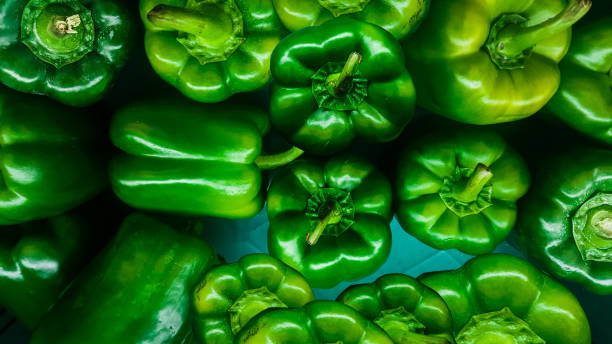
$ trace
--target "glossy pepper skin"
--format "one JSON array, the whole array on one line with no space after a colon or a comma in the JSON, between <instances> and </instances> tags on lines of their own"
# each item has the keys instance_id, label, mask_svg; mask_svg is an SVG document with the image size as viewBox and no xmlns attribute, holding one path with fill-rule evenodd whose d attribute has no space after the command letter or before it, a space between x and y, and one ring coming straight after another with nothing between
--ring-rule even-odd
<instances>
[{"instance_id":1,"label":"glossy pepper skin","mask_svg":"<svg viewBox=\"0 0 612 344\"><path fill-rule=\"evenodd\" d=\"M64 344L89 343L185 343L192 339L192 328L190 318L190 299L193 288L202 274L217 261L216 255L210 246L190 233L182 233L159 221L141 214L132 214L124 220L116 237L85 269L67 289L52 309L43 319L34 332L30 343L60 343Z\"/></svg>"},{"instance_id":2,"label":"glossy pepper skin","mask_svg":"<svg viewBox=\"0 0 612 344\"><path fill-rule=\"evenodd\" d=\"M522 0L496 0L483 2L478 0L439 0L433 1L428 15L417 32L406 41L405 48L408 69L413 76L418 93L418 104L433 112L461 122L483 125L519 120L535 113L547 103L557 90L560 77L558 64L565 55L570 45L571 25L588 11L591 0L558 0L544 1Z\"/></svg>"},{"instance_id":3,"label":"glossy pepper skin","mask_svg":"<svg viewBox=\"0 0 612 344\"><path fill-rule=\"evenodd\" d=\"M0 22L4 23L0 29L0 82L10 87L22 92L46 95L58 101L71 106L86 106L100 100L111 86L117 73L128 59L133 38L134 29L130 15L121 0L4 0L0 5Z\"/></svg>"},{"instance_id":4,"label":"glossy pepper skin","mask_svg":"<svg viewBox=\"0 0 612 344\"><path fill-rule=\"evenodd\" d=\"M321 344L332 343L355 344L393 344L392 340L387 336L383 330L346 305L332 301L314 301L301 308L291 309L269 310L262 313L248 323L238 334L235 343L240 344L257 344L261 343L276 344Z\"/></svg>"},{"instance_id":5,"label":"glossy pepper skin","mask_svg":"<svg viewBox=\"0 0 612 344\"><path fill-rule=\"evenodd\" d=\"M490 252L509 235L515 224L517 214L516 203L528 190L530 183L530 173L523 159L496 133L483 129L468 127L458 127L438 130L416 140L407 146L399 158L395 188L398 201L396 213L401 226L410 234L429 245L439 249L455 248L472 255L482 254Z\"/></svg>"},{"instance_id":6,"label":"glossy pepper skin","mask_svg":"<svg viewBox=\"0 0 612 344\"><path fill-rule=\"evenodd\" d=\"M270 112L272 125L295 145L309 153L321 155L329 155L344 149L356 138L371 142L387 142L396 138L413 117L415 106L415 90L410 76L404 66L404 57L400 46L392 35L375 25L348 18L338 18L317 27L312 27L293 33L282 40L272 54L271 70L274 81L271 91Z\"/></svg>"},{"instance_id":7,"label":"glossy pepper skin","mask_svg":"<svg viewBox=\"0 0 612 344\"><path fill-rule=\"evenodd\" d=\"M349 16L355 19L380 26L392 34L396 39L400 40L415 31L427 14L431 0L390 1L386 0L273 0L274 6L284 26L291 31L296 31L311 26L316 26L340 16Z\"/></svg>"},{"instance_id":8,"label":"glossy pepper skin","mask_svg":"<svg viewBox=\"0 0 612 344\"><path fill-rule=\"evenodd\" d=\"M437 344L446 344L453 343L453 331L452 318L449 308L441 297L435 292L412 277L402 274L389 274L380 277L374 283L354 285L348 288L338 296L338 301L347 305L356 310L365 317L379 326L392 338L395 344L410 343Z\"/></svg>"},{"instance_id":9,"label":"glossy pepper skin","mask_svg":"<svg viewBox=\"0 0 612 344\"><path fill-rule=\"evenodd\" d=\"M612 15L594 20L584 22L577 26L573 33L571 46L567 56L560 64L561 74L561 83L558 91L548 104L547 108L570 126L612 146Z\"/></svg>"},{"instance_id":10,"label":"glossy pepper skin","mask_svg":"<svg viewBox=\"0 0 612 344\"><path fill-rule=\"evenodd\" d=\"M140 0L140 14L146 30L145 37L145 48L151 65L161 78L182 92L185 96L201 102L219 102L237 93L254 91L266 85L270 78L270 55L282 37L281 24L274 10L271 0Z\"/></svg>"},{"instance_id":11,"label":"glossy pepper skin","mask_svg":"<svg viewBox=\"0 0 612 344\"><path fill-rule=\"evenodd\" d=\"M577 282L591 291L602 294L612 294L612 151L587 147L569 152L563 150L536 170L534 187L519 206L520 214L517 228L520 240L528 255L557 277Z\"/></svg>"},{"instance_id":12,"label":"glossy pepper skin","mask_svg":"<svg viewBox=\"0 0 612 344\"><path fill-rule=\"evenodd\" d=\"M106 183L105 162L104 154L98 149L99 137L95 120L83 113L58 104L48 99L19 93L0 87L0 168L2 172L0 179L0 225L16 224L58 215L67 211L86 201L102 190Z\"/></svg>"},{"instance_id":13,"label":"glossy pepper skin","mask_svg":"<svg viewBox=\"0 0 612 344\"><path fill-rule=\"evenodd\" d=\"M519 258L503 254L491 254L474 258L457 270L427 273L419 277L420 281L438 293L448 305L452 314L457 344L478 343L501 343L528 344L538 343L555 344L591 344L590 326L582 307L572 293L559 283L541 272L529 263Z\"/></svg>"},{"instance_id":14,"label":"glossy pepper skin","mask_svg":"<svg viewBox=\"0 0 612 344\"><path fill-rule=\"evenodd\" d=\"M345 280L354 280L368 275L380 267L387 259L391 245L391 234L389 225L392 215L391 205L392 201L391 188L389 181L375 166L361 158L353 155L339 155L326 161L306 160L298 160L279 172L270 185L267 198L267 208L270 225L268 233L268 249L271 255L276 257L303 274L314 288L330 288Z\"/></svg>"},{"instance_id":15,"label":"glossy pepper skin","mask_svg":"<svg viewBox=\"0 0 612 344\"><path fill-rule=\"evenodd\" d=\"M194 328L197 337L201 343L214 344L234 344L234 337L239 331L252 318L263 311L270 308L292 308L301 307L315 299L311 288L303 276L277 259L265 254L251 254L243 257L233 264L222 265L209 270L196 287L192 298L196 316Z\"/></svg>"}]
</instances>

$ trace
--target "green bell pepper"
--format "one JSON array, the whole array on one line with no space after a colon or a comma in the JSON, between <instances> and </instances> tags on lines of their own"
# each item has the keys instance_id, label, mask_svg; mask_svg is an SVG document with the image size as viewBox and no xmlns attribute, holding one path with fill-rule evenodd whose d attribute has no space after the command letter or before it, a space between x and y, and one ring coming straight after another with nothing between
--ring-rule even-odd
<instances>
[{"instance_id":1,"label":"green bell pepper","mask_svg":"<svg viewBox=\"0 0 612 344\"><path fill-rule=\"evenodd\" d=\"M540 169L536 170L534 187L520 206L519 218L517 226L520 241L528 254L556 276L565 279L574 281L597 293L604 294L612 294L612 151L586 147L572 152L562 151L553 160L540 165Z\"/></svg>"},{"instance_id":2,"label":"green bell pepper","mask_svg":"<svg viewBox=\"0 0 612 344\"><path fill-rule=\"evenodd\" d=\"M351 308L343 304L332 301L313 301L302 308L294 309L285 309L265 311L249 322L239 333L235 342L237 344L321 344L332 343L355 344L393 344L392 340L386 335L384 331Z\"/></svg>"},{"instance_id":3,"label":"green bell pepper","mask_svg":"<svg viewBox=\"0 0 612 344\"><path fill-rule=\"evenodd\" d=\"M281 25L270 0L140 0L140 13L146 29L145 40L146 53L153 68L161 78L179 90L188 97L201 102L219 102L239 92L248 92L258 89L267 84L270 78L270 55L282 36Z\"/></svg>"},{"instance_id":4,"label":"green bell pepper","mask_svg":"<svg viewBox=\"0 0 612 344\"><path fill-rule=\"evenodd\" d=\"M559 62L565 55L569 47L571 34L570 27L588 11L591 4L591 0L569 0L567 6L565 0L534 1L530 0L493 0L484 2L480 0L437 0L432 2L430 12L417 32L406 41L405 48L408 69L413 76L418 93L418 104L433 112L458 121L475 124L489 124L519 120L534 114L548 102L559 86Z\"/></svg>"},{"instance_id":5,"label":"green bell pepper","mask_svg":"<svg viewBox=\"0 0 612 344\"><path fill-rule=\"evenodd\" d=\"M271 122L294 145L310 153L319 154L332 154L347 147L356 136L368 142L387 142L397 138L413 116L415 107L415 90L411 78L404 65L404 56L399 44L392 35L377 26L347 18L338 18L317 27L311 27L292 34L282 40L272 54L271 69L274 80L271 92L270 108Z\"/></svg>"},{"instance_id":6,"label":"green bell pepper","mask_svg":"<svg viewBox=\"0 0 612 344\"><path fill-rule=\"evenodd\" d=\"M271 183L267 198L267 208L269 221L268 242L268 249L271 254L302 273L314 288L330 288L345 280L354 280L371 274L385 262L390 252L391 242L390 221L392 217L392 193L389 181L374 165L356 156L340 155L323 162L311 160L299 160L278 173Z\"/></svg>"},{"instance_id":7,"label":"green bell pepper","mask_svg":"<svg viewBox=\"0 0 612 344\"><path fill-rule=\"evenodd\" d=\"M234 337L249 320L266 309L275 308L300 307L314 300L314 295L308 283L301 274L271 256L263 254L251 254L243 257L235 263L216 267L207 272L194 291L192 300L196 314L195 333L201 343L234 344Z\"/></svg>"},{"instance_id":8,"label":"green bell pepper","mask_svg":"<svg viewBox=\"0 0 612 344\"><path fill-rule=\"evenodd\" d=\"M599 19L590 21L577 27L574 32L570 49L567 56L560 64L561 74L561 83L558 91L546 107L573 128L612 145L612 15Z\"/></svg>"},{"instance_id":9,"label":"green bell pepper","mask_svg":"<svg viewBox=\"0 0 612 344\"><path fill-rule=\"evenodd\" d=\"M452 317L447 305L439 295L415 279L404 274L389 274L380 277L375 282L368 284L353 285L339 295L337 300L356 310L365 317L379 326L392 338L395 344L446 344L453 343L453 336Z\"/></svg>"},{"instance_id":10,"label":"green bell pepper","mask_svg":"<svg viewBox=\"0 0 612 344\"><path fill-rule=\"evenodd\" d=\"M193 215L205 215L232 218L247 218L256 214L263 207L262 174L259 168L271 168L287 163L301 154L300 150L292 149L278 155L261 156L262 137L269 129L269 122L265 112L255 107L233 104L201 104L183 101L161 100L137 104L121 109L112 119L110 133L111 141L125 152L111 162L110 171L111 184L117 196L126 203L135 208L170 212Z\"/></svg>"},{"instance_id":11,"label":"green bell pepper","mask_svg":"<svg viewBox=\"0 0 612 344\"><path fill-rule=\"evenodd\" d=\"M3 0L0 4L0 54L0 82L19 91L50 96L60 102L73 106L86 106L100 100L111 87L117 73L128 59L134 31L129 13L121 0Z\"/></svg>"},{"instance_id":12,"label":"green bell pepper","mask_svg":"<svg viewBox=\"0 0 612 344\"><path fill-rule=\"evenodd\" d=\"M132 343L185 343L192 339L192 324L190 320L190 301L191 293L200 276L213 264L217 264L217 257L210 246L189 233L180 233L164 223L141 214L132 214L123 222L116 237L85 269L66 290L52 309L42 320L32 335L31 344Z\"/></svg>"},{"instance_id":13,"label":"green bell pepper","mask_svg":"<svg viewBox=\"0 0 612 344\"><path fill-rule=\"evenodd\" d=\"M434 290L444 299L451 311L454 325L456 344L496 343L515 344L591 344L591 336L589 323L581 306L573 294L562 285L541 272L527 262L519 258L503 254L494 254L474 258L458 270L428 273L419 277L423 283Z\"/></svg>"},{"instance_id":14,"label":"green bell pepper","mask_svg":"<svg viewBox=\"0 0 612 344\"><path fill-rule=\"evenodd\" d=\"M320 25L339 16L349 16L353 18L380 26L389 32L396 38L400 40L415 31L425 17L429 8L430 0L409 0L403 1L367 0L273 0L274 7L285 27L291 31L296 31L306 27Z\"/></svg>"},{"instance_id":15,"label":"green bell pepper","mask_svg":"<svg viewBox=\"0 0 612 344\"><path fill-rule=\"evenodd\" d=\"M429 245L439 249L456 248L463 252L474 255L490 252L509 235L515 224L517 212L515 202L526 193L530 183L530 173L523 159L495 132L468 127L460 127L430 133L412 143L404 150L399 159L395 189L398 201L397 216L402 227L409 233Z\"/></svg>"},{"instance_id":16,"label":"green bell pepper","mask_svg":"<svg viewBox=\"0 0 612 344\"><path fill-rule=\"evenodd\" d=\"M102 190L106 183L105 160L96 146L99 140L95 121L85 114L58 104L46 98L18 93L0 86L0 168L3 172L0 176L0 225L16 224L58 215L73 208L89 199Z\"/></svg>"}]
</instances>

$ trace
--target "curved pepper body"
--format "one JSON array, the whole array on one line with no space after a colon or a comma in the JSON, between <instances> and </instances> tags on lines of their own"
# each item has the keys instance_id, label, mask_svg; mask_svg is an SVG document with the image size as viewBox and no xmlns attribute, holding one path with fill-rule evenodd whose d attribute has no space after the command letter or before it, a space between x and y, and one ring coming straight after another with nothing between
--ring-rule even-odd
<instances>
[{"instance_id":1,"label":"curved pepper body","mask_svg":"<svg viewBox=\"0 0 612 344\"><path fill-rule=\"evenodd\" d=\"M460 127L453 130L447 129L434 132L411 143L404 151L399 159L397 176L395 188L398 201L397 216L402 227L409 233L427 244L439 249L455 248L469 254L482 254L490 252L509 235L515 224L517 214L516 203L528 190L530 183L530 173L523 159L494 132L474 128ZM477 175L487 179L470 187L469 183L478 182Z\"/></svg>"},{"instance_id":2,"label":"curved pepper body","mask_svg":"<svg viewBox=\"0 0 612 344\"><path fill-rule=\"evenodd\" d=\"M278 344L317 344L332 343L355 344L393 344L392 340L377 326L346 305L332 301L314 301L301 308L293 309L270 310L262 313L247 324L237 336L235 343L244 344L257 344L261 343Z\"/></svg>"},{"instance_id":3,"label":"curved pepper body","mask_svg":"<svg viewBox=\"0 0 612 344\"><path fill-rule=\"evenodd\" d=\"M384 175L370 163L356 156L339 155L324 162L309 160L299 160L288 166L276 175L269 188L267 199L267 207L270 224L268 235L268 248L270 253L303 274L313 287L330 288L345 280L352 280L369 275L381 266L387 259L391 245L391 234L389 225L392 215L391 204L392 200L390 183Z\"/></svg>"},{"instance_id":4,"label":"curved pepper body","mask_svg":"<svg viewBox=\"0 0 612 344\"><path fill-rule=\"evenodd\" d=\"M0 87L0 168L2 172L0 179L0 225L9 225L58 215L77 206L100 192L106 183L105 159L96 146L99 140L95 121L83 114L44 98L14 92Z\"/></svg>"},{"instance_id":5,"label":"curved pepper body","mask_svg":"<svg viewBox=\"0 0 612 344\"><path fill-rule=\"evenodd\" d=\"M0 28L0 82L12 88L22 92L46 95L58 101L71 106L86 106L100 100L113 84L115 76L128 59L134 32L129 13L121 0L5 0L0 5L0 20L3 24ZM74 27L75 32L71 37L78 37L78 42L73 42L54 31L51 24L44 21L49 11L49 19L54 17L56 10L67 16L74 14L81 15L80 25ZM37 32L33 43L29 42L29 31ZM42 8L42 14L36 11ZM68 37L72 34L64 34Z\"/></svg>"},{"instance_id":6,"label":"curved pepper body","mask_svg":"<svg viewBox=\"0 0 612 344\"><path fill-rule=\"evenodd\" d=\"M182 234L163 223L141 214L134 214L125 219L116 237L84 270L67 289L52 309L43 319L34 332L30 343L52 343L73 344L86 342L91 343L185 343L192 335L190 316L190 300L191 292L198 279L217 259L211 247L203 241L189 234ZM66 331L66 324L70 324L70 330Z\"/></svg>"},{"instance_id":7,"label":"curved pepper body","mask_svg":"<svg viewBox=\"0 0 612 344\"><path fill-rule=\"evenodd\" d=\"M117 196L132 207L143 209L164 211L185 214L214 216L232 218L244 218L252 216L260 210L263 204L263 197L261 193L262 177L261 172L254 162L261 152L262 138L269 128L269 123L265 112L254 107L224 104L208 105L196 104L179 101L162 101L138 104L123 109L114 116L111 125L110 134L112 142L124 152L113 160L110 167L111 184Z\"/></svg>"},{"instance_id":8,"label":"curved pepper body","mask_svg":"<svg viewBox=\"0 0 612 344\"><path fill-rule=\"evenodd\" d=\"M272 125L295 145L309 153L328 155L347 148L355 137L370 142L387 142L397 138L413 116L415 107L415 90L410 76L404 67L404 58L400 46L392 35L377 26L347 18L338 18L317 27L308 28L291 34L281 41L272 55L271 69L274 80L271 92L270 113ZM343 64L352 58L354 52L360 55L346 80L344 93L340 95L330 90L329 81L339 76Z\"/></svg>"},{"instance_id":9,"label":"curved pepper body","mask_svg":"<svg viewBox=\"0 0 612 344\"><path fill-rule=\"evenodd\" d=\"M458 270L428 273L419 277L420 281L435 291L445 300L452 314L457 344L473 343L463 330L472 327L480 316L505 309L506 316L509 312L515 316L508 328L497 328L497 335L510 333L513 329L521 328L520 336L498 337L492 342L525 343L568 344L591 344L591 336L589 324L583 309L573 294L562 285L541 272L527 262L517 257L501 254L480 256L471 260ZM495 332L482 331L470 335L495 336ZM526 334L535 335L533 341L525 341Z\"/></svg>"}]
</instances>

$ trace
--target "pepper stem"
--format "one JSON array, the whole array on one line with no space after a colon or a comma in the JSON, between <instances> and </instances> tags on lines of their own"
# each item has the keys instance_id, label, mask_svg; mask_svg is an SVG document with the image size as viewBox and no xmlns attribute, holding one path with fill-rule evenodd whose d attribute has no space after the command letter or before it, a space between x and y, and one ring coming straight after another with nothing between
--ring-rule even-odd
<instances>
[{"instance_id":1,"label":"pepper stem","mask_svg":"<svg viewBox=\"0 0 612 344\"><path fill-rule=\"evenodd\" d=\"M58 33L62 35L71 34L77 34L78 32L74 28L78 27L81 23L81 19L79 13L74 15L70 16L61 19L57 18L55 22L55 27Z\"/></svg>"},{"instance_id":2,"label":"pepper stem","mask_svg":"<svg viewBox=\"0 0 612 344\"><path fill-rule=\"evenodd\" d=\"M520 24L511 24L501 30L497 37L497 49L500 54L511 57L521 54L524 51L534 46L539 42L563 31L569 28L586 14L591 6L591 0L570 0L570 3L566 6L564 10L554 17L534 26L526 27Z\"/></svg>"},{"instance_id":3,"label":"pepper stem","mask_svg":"<svg viewBox=\"0 0 612 344\"><path fill-rule=\"evenodd\" d=\"M612 240L612 211L608 210L602 210L595 213L592 217L591 223L594 228L597 229L597 235L603 239L607 239Z\"/></svg>"},{"instance_id":4,"label":"pepper stem","mask_svg":"<svg viewBox=\"0 0 612 344\"><path fill-rule=\"evenodd\" d=\"M260 156L255 160L255 164L262 170L268 170L283 166L293 161L302 155L304 151L294 146L287 151L272 155L266 155Z\"/></svg>"},{"instance_id":5,"label":"pepper stem","mask_svg":"<svg viewBox=\"0 0 612 344\"><path fill-rule=\"evenodd\" d=\"M337 223L341 220L342 212L340 206L337 201L332 200L328 200L322 207L319 218L316 223L315 228L309 232L306 238L307 243L311 246L313 246L317 243L319 239L326 229L327 225Z\"/></svg>"},{"instance_id":6,"label":"pepper stem","mask_svg":"<svg viewBox=\"0 0 612 344\"><path fill-rule=\"evenodd\" d=\"M489 182L493 175L489 167L481 163L479 163L473 173L467 181L462 187L457 190L453 190L453 197L459 201L463 202L468 203L475 201L485 185Z\"/></svg>"},{"instance_id":7,"label":"pepper stem","mask_svg":"<svg viewBox=\"0 0 612 344\"><path fill-rule=\"evenodd\" d=\"M356 52L350 53L350 55L340 74L328 81L327 86L331 94L337 97L341 97L347 94L350 90L352 85L352 81L353 77L357 70L358 65L361 63L362 59L361 55Z\"/></svg>"},{"instance_id":8,"label":"pepper stem","mask_svg":"<svg viewBox=\"0 0 612 344\"><path fill-rule=\"evenodd\" d=\"M165 5L158 5L147 13L147 18L151 23L160 28L179 31L199 36L203 36L215 28L215 24L217 23L212 16L203 16L200 12L184 8Z\"/></svg>"}]
</instances>

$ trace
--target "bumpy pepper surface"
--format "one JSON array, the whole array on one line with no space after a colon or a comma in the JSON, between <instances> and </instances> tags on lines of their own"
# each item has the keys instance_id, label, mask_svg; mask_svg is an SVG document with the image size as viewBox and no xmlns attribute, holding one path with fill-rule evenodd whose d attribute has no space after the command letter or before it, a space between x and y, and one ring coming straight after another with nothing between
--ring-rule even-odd
<instances>
[{"instance_id":1,"label":"bumpy pepper surface","mask_svg":"<svg viewBox=\"0 0 612 344\"><path fill-rule=\"evenodd\" d=\"M248 323L237 336L235 343L240 344L258 344L262 343L275 344L321 344L332 343L355 344L393 344L392 340L387 336L383 330L346 305L332 301L313 301L302 308L273 310L265 311Z\"/></svg>"},{"instance_id":2,"label":"bumpy pepper surface","mask_svg":"<svg viewBox=\"0 0 612 344\"><path fill-rule=\"evenodd\" d=\"M379 326L392 338L395 344L419 343L424 344L446 344L453 343L453 329L451 313L443 299L432 290L413 278L402 274L389 274L381 277L371 284L364 284L351 286L339 295L338 300L356 310L365 317Z\"/></svg>"},{"instance_id":3,"label":"bumpy pepper surface","mask_svg":"<svg viewBox=\"0 0 612 344\"><path fill-rule=\"evenodd\" d=\"M161 78L179 90L188 97L201 102L219 102L236 93L253 91L265 85L270 80L270 55L281 38L281 25L270 0L140 0L140 13L146 29L145 44L147 55L152 66Z\"/></svg>"},{"instance_id":4,"label":"bumpy pepper surface","mask_svg":"<svg viewBox=\"0 0 612 344\"><path fill-rule=\"evenodd\" d=\"M22 92L47 95L63 103L73 106L85 106L100 100L111 86L117 73L127 60L133 38L134 29L130 15L121 0L3 0L0 4L0 42L0 82Z\"/></svg>"},{"instance_id":5,"label":"bumpy pepper surface","mask_svg":"<svg viewBox=\"0 0 612 344\"><path fill-rule=\"evenodd\" d=\"M104 154L95 146L99 139L95 121L86 114L58 104L46 98L19 93L0 87L0 168L2 172L0 179L0 225L16 224L58 215L77 206L101 191L106 183L105 162Z\"/></svg>"},{"instance_id":6,"label":"bumpy pepper surface","mask_svg":"<svg viewBox=\"0 0 612 344\"><path fill-rule=\"evenodd\" d=\"M349 16L356 19L381 26L399 40L414 32L425 17L429 8L430 0L408 0L404 1L386 0L273 0L274 6L284 26L291 31L296 31L311 26L316 26L340 16Z\"/></svg>"},{"instance_id":7,"label":"bumpy pepper surface","mask_svg":"<svg viewBox=\"0 0 612 344\"><path fill-rule=\"evenodd\" d=\"M217 263L216 255L209 245L189 233L182 233L159 221L141 214L133 214L124 221L117 235L101 254L96 257L67 289L52 309L43 319L34 332L30 343L34 344L121 343L185 343L193 339L192 324L190 318L191 292L201 275L213 264Z\"/></svg>"},{"instance_id":8,"label":"bumpy pepper surface","mask_svg":"<svg viewBox=\"0 0 612 344\"><path fill-rule=\"evenodd\" d=\"M520 214L517 226L520 240L529 255L558 277L574 281L595 292L603 294L612 294L612 151L593 148L585 148L571 152L563 152L551 161L541 165L540 169L535 170L534 187L519 206Z\"/></svg>"},{"instance_id":9,"label":"bumpy pepper surface","mask_svg":"<svg viewBox=\"0 0 612 344\"><path fill-rule=\"evenodd\" d=\"M408 68L414 78L418 94L419 105L433 112L458 121L475 124L487 124L514 121L534 114L546 104L557 90L560 78L558 63L565 55L570 45L571 25L583 16L590 8L590 0L556 0L545 1L529 0L495 0L491 1L469 0L438 0L432 2L430 12L417 32L406 41L405 48Z\"/></svg>"},{"instance_id":10,"label":"bumpy pepper surface","mask_svg":"<svg viewBox=\"0 0 612 344\"><path fill-rule=\"evenodd\" d=\"M268 191L267 208L270 225L268 233L268 249L271 254L302 273L314 288L330 288L345 280L354 280L368 275L373 272L385 262L390 251L391 243L390 221L392 216L392 199L390 183L384 175L372 164L356 156L341 155L330 159L326 162L310 160L299 160L282 170L273 180Z\"/></svg>"},{"instance_id":11,"label":"bumpy pepper surface","mask_svg":"<svg viewBox=\"0 0 612 344\"><path fill-rule=\"evenodd\" d=\"M195 326L195 333L201 343L214 344L234 344L234 337L249 320L266 309L273 308L291 308L300 307L314 300L314 295L308 283L303 276L277 259L265 254L254 254L243 257L235 263L216 267L206 273L202 281L197 285L192 298L196 315Z\"/></svg>"},{"instance_id":12,"label":"bumpy pepper surface","mask_svg":"<svg viewBox=\"0 0 612 344\"><path fill-rule=\"evenodd\" d=\"M517 257L501 254L480 256L471 260L458 270L428 273L419 277L422 282L437 292L445 300L451 311L454 323L455 339L457 344L498 343L519 344L591 344L590 326L582 307L572 293L558 282L545 275L527 262Z\"/></svg>"},{"instance_id":13,"label":"bumpy pepper surface","mask_svg":"<svg viewBox=\"0 0 612 344\"><path fill-rule=\"evenodd\" d=\"M406 148L399 159L395 189L398 200L397 211L398 220L405 230L427 244L439 249L455 248L472 255L481 254L490 252L509 235L515 224L517 214L516 201L525 194L530 184L530 173L523 159L497 134L488 130L464 127L440 130L415 141Z\"/></svg>"},{"instance_id":14,"label":"bumpy pepper surface","mask_svg":"<svg viewBox=\"0 0 612 344\"><path fill-rule=\"evenodd\" d=\"M546 107L573 128L612 145L612 15L595 20L580 23L573 33L571 46L568 55L560 64L561 74L561 83L558 91Z\"/></svg>"},{"instance_id":15,"label":"bumpy pepper surface","mask_svg":"<svg viewBox=\"0 0 612 344\"><path fill-rule=\"evenodd\" d=\"M266 169L266 163L271 162L273 166L295 158L301 151L293 149L288 151L286 155L261 157L262 137L269 129L269 123L265 112L257 108L243 105L229 104L204 105L180 100L165 100L132 105L119 111L112 120L110 134L112 142L126 153L113 160L110 167L110 178L113 189L119 198L131 206L137 208L195 215L203 215L232 218L247 218L256 214L263 204L261 167Z\"/></svg>"},{"instance_id":16,"label":"bumpy pepper surface","mask_svg":"<svg viewBox=\"0 0 612 344\"><path fill-rule=\"evenodd\" d=\"M371 142L387 142L396 138L413 117L415 105L415 90L411 78L404 65L404 57L400 46L391 34L377 26L347 18L338 18L317 27L312 27L293 33L281 41L272 55L271 69L274 80L271 92L270 110L271 122L294 145L310 153L328 155L346 148L355 137Z\"/></svg>"}]
</instances>

